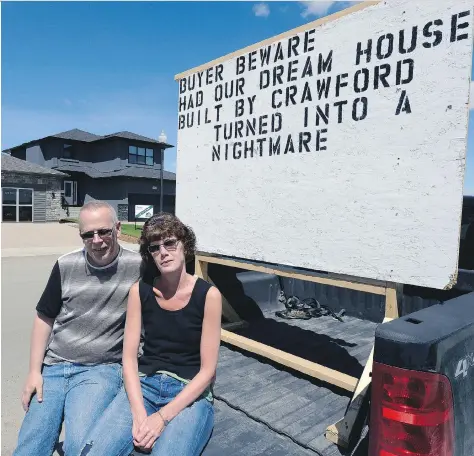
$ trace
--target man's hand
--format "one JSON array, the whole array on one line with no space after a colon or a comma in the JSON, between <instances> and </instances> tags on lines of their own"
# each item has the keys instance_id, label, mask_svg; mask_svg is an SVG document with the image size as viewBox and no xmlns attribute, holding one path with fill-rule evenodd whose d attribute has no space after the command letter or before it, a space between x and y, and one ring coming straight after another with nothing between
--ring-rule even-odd
<instances>
[{"instance_id":1,"label":"man's hand","mask_svg":"<svg viewBox=\"0 0 474 456\"><path fill-rule=\"evenodd\" d=\"M22 396L21 400L23 408L25 412L28 410L31 399L34 393L36 392L38 402L42 402L43 398L43 378L41 372L30 372L28 376L24 387L22 392Z\"/></svg>"},{"instance_id":2,"label":"man's hand","mask_svg":"<svg viewBox=\"0 0 474 456\"><path fill-rule=\"evenodd\" d=\"M32 335L30 345L30 362L29 373L22 392L21 400L24 411L27 412L32 397L36 391L38 401L43 402L43 386L42 367L48 339L49 339L54 321L54 319L45 316L38 312L34 320Z\"/></svg>"},{"instance_id":3,"label":"man's hand","mask_svg":"<svg viewBox=\"0 0 474 456\"><path fill-rule=\"evenodd\" d=\"M135 438L134 434L134 443L138 448L146 450L151 450L156 440L161 434L164 428L164 422L162 418L159 413L154 413L146 418L141 424Z\"/></svg>"}]
</instances>

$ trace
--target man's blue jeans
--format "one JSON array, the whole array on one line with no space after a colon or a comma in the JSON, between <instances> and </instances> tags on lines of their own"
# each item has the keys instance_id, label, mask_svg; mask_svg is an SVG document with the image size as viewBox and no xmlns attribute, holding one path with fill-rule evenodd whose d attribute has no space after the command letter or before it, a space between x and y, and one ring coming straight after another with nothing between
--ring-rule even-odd
<instances>
[{"instance_id":1,"label":"man's blue jeans","mask_svg":"<svg viewBox=\"0 0 474 456\"><path fill-rule=\"evenodd\" d=\"M64 419L65 431L65 439L63 448L65 456L77 456L85 436L115 397L122 386L122 368L120 364L108 364L88 366L66 362L43 367L43 401L39 403L35 394L32 399L19 433L18 444L12 456L52 456Z\"/></svg>"},{"instance_id":2,"label":"man's blue jeans","mask_svg":"<svg viewBox=\"0 0 474 456\"><path fill-rule=\"evenodd\" d=\"M151 456L196 456L200 455L211 435L214 423L214 410L213 405L208 399L199 398L195 402L183 410L171 421L158 438L151 452ZM91 433L87 436L80 456L127 456L131 454L134 448L133 444L132 427L133 421L129 402L126 391L123 387L120 392L98 422ZM176 397L184 388L185 384L165 374L158 374L140 378L145 407L148 415L153 414Z\"/></svg>"}]
</instances>

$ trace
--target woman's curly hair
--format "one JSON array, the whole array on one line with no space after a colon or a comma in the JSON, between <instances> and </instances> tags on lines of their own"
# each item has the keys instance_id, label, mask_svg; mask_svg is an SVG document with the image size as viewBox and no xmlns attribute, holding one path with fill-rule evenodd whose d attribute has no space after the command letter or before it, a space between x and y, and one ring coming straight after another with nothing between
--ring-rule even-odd
<instances>
[{"instance_id":1,"label":"woman's curly hair","mask_svg":"<svg viewBox=\"0 0 474 456\"><path fill-rule=\"evenodd\" d=\"M162 212L151 217L144 223L139 241L139 252L142 258L142 273L143 281L147 283L152 283L155 277L160 275L159 271L151 255L148 250L149 245L154 241L159 241L167 238L174 237L183 243L186 264L194 258L196 250L196 238L193 230L182 222L179 218L172 214Z\"/></svg>"}]
</instances>

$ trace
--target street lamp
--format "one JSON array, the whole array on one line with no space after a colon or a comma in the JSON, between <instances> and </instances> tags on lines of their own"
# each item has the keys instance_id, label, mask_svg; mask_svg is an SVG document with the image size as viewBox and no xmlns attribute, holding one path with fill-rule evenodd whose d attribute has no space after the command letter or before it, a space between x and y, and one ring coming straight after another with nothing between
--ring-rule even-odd
<instances>
[{"instance_id":1,"label":"street lamp","mask_svg":"<svg viewBox=\"0 0 474 456\"><path fill-rule=\"evenodd\" d=\"M163 212L163 189L164 159L164 143L166 143L167 137L163 129L159 137L158 138L159 143L163 143L160 148L160 157L161 155L160 162L161 162L160 167L160 212Z\"/></svg>"}]
</instances>

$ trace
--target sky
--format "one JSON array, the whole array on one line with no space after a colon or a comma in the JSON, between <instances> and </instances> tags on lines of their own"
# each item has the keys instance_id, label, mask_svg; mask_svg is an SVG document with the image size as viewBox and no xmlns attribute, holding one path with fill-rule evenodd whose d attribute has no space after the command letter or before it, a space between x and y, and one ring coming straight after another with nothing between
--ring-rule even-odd
<instances>
[{"instance_id":1,"label":"sky","mask_svg":"<svg viewBox=\"0 0 474 456\"><path fill-rule=\"evenodd\" d=\"M169 144L176 145L177 130L178 86L173 77L179 73L354 4L346 1L298 2L227 2L1 2L1 150L38 138L76 128L103 135L125 130L155 138L164 130ZM470 115L467 162L464 193L474 195L474 116ZM165 169L175 172L176 148L166 150ZM471 82L471 108L474 108L474 86Z\"/></svg>"}]
</instances>

